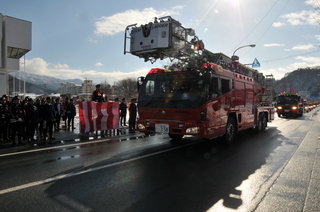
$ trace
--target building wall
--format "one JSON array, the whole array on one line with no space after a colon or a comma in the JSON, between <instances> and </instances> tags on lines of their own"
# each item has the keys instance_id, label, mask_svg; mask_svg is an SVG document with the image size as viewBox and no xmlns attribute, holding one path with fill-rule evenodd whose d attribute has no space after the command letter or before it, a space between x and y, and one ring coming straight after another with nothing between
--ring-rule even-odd
<instances>
[{"instance_id":1,"label":"building wall","mask_svg":"<svg viewBox=\"0 0 320 212\"><path fill-rule=\"evenodd\" d=\"M8 73L18 71L20 68L19 59L26 53L31 50L32 44L32 24L31 22L15 18L8 16L4 16L0 13L0 75L0 94L9 94L8 79ZM9 58L8 51L9 47L15 49L20 52L17 56L13 58Z\"/></svg>"}]
</instances>

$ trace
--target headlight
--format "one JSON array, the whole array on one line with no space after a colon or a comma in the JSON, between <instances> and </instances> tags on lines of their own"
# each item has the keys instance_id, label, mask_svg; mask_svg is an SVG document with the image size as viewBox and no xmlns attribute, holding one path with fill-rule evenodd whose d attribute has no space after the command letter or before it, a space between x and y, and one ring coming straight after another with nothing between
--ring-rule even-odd
<instances>
[{"instance_id":1,"label":"headlight","mask_svg":"<svg viewBox=\"0 0 320 212\"><path fill-rule=\"evenodd\" d=\"M199 127L189 127L191 128L187 128L186 131L187 134L198 134L200 131Z\"/></svg>"},{"instance_id":2,"label":"headlight","mask_svg":"<svg viewBox=\"0 0 320 212\"><path fill-rule=\"evenodd\" d=\"M292 109L295 110L298 108L295 106L293 106Z\"/></svg>"},{"instance_id":3,"label":"headlight","mask_svg":"<svg viewBox=\"0 0 320 212\"><path fill-rule=\"evenodd\" d=\"M277 109L282 109L282 107L280 106L278 106Z\"/></svg>"},{"instance_id":4,"label":"headlight","mask_svg":"<svg viewBox=\"0 0 320 212\"><path fill-rule=\"evenodd\" d=\"M146 127L142 124L138 124L138 129L141 130L145 130Z\"/></svg>"}]
</instances>

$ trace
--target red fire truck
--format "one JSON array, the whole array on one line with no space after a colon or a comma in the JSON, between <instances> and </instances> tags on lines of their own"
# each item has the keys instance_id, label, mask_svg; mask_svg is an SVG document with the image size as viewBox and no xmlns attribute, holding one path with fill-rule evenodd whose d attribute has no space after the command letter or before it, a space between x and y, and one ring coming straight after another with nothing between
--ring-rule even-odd
<instances>
[{"instance_id":1,"label":"red fire truck","mask_svg":"<svg viewBox=\"0 0 320 212\"><path fill-rule=\"evenodd\" d=\"M167 69L161 68L154 68L145 76L138 79L139 94L138 103L139 118L136 129L147 134L154 133L166 133L173 139L180 139L185 135L199 136L208 139L225 136L227 143L233 142L236 133L243 130L254 128L259 132L264 131L267 126L267 122L274 119L274 108L271 103L262 101L265 93L265 77L260 73L239 63L237 56L229 57L221 53L212 53L204 49L203 42L194 37L191 42L187 42L187 36L194 36L194 30L184 28L181 24L170 17L157 19L154 23L140 26L133 25L127 26L125 39L130 39L130 51L124 51L153 62L157 59L172 58L180 60ZM131 37L126 37L129 32Z\"/></svg>"},{"instance_id":2,"label":"red fire truck","mask_svg":"<svg viewBox=\"0 0 320 212\"><path fill-rule=\"evenodd\" d=\"M279 117L284 116L282 117L291 116L301 116L303 115L304 107L304 101L300 96L298 93L292 92L288 93L284 92L284 93L279 94L277 98L277 112Z\"/></svg>"}]
</instances>

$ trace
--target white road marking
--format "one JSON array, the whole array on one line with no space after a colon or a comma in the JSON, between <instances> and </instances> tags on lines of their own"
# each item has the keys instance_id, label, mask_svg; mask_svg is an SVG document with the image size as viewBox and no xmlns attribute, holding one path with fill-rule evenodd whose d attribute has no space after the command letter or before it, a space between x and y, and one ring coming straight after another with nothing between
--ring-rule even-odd
<instances>
[{"instance_id":1,"label":"white road marking","mask_svg":"<svg viewBox=\"0 0 320 212\"><path fill-rule=\"evenodd\" d=\"M74 173L61 175L43 180L38 181L29 183L22 185L13 187L6 189L0 190L0 195L28 188L47 183L50 183L59 180L87 173L103 169L133 161L149 157L167 152L171 151L188 146L196 144L202 142L200 139L199 141L192 143L187 144L169 149L164 150L141 156L113 163L98 167L92 168L77 172ZM93 143L95 142L91 142L89 143Z\"/></svg>"},{"instance_id":2,"label":"white road marking","mask_svg":"<svg viewBox=\"0 0 320 212\"><path fill-rule=\"evenodd\" d=\"M101 143L109 140L111 139L107 139L105 140L98 140L86 142L82 143L72 144L60 146L44 148L40 149L30 150L19 152L9 153L5 154L1 154L0 157L4 157L9 156L23 154L34 152L44 151L49 150L55 149L59 149L67 147L79 146L84 145L95 143Z\"/></svg>"}]
</instances>

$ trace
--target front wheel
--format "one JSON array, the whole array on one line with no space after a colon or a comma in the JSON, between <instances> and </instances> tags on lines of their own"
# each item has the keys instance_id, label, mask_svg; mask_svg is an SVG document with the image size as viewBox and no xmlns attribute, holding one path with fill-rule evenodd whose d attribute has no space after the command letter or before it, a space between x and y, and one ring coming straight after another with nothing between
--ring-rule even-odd
<instances>
[{"instance_id":1,"label":"front wheel","mask_svg":"<svg viewBox=\"0 0 320 212\"><path fill-rule=\"evenodd\" d=\"M229 144L233 143L235 137L236 131L236 126L233 118L231 117L229 117L227 122L226 129L225 139L227 144Z\"/></svg>"}]
</instances>

